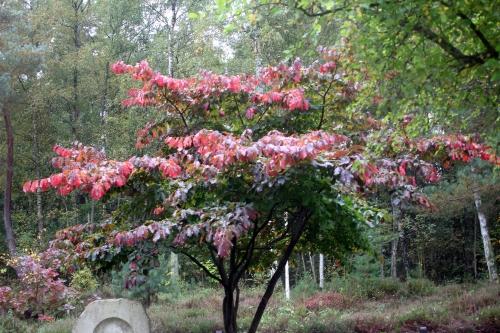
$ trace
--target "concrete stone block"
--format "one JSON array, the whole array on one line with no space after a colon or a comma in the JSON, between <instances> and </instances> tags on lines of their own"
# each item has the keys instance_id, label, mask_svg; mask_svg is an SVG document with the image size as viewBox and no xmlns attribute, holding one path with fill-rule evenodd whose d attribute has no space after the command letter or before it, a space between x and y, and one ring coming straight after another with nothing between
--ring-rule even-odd
<instances>
[{"instance_id":1,"label":"concrete stone block","mask_svg":"<svg viewBox=\"0 0 500 333\"><path fill-rule=\"evenodd\" d=\"M76 324L73 328L72 333L150 333L150 328L149 319L144 308L141 303L135 301L124 299L106 299L104 300L98 300L88 304L84 311L80 316Z\"/></svg>"}]
</instances>

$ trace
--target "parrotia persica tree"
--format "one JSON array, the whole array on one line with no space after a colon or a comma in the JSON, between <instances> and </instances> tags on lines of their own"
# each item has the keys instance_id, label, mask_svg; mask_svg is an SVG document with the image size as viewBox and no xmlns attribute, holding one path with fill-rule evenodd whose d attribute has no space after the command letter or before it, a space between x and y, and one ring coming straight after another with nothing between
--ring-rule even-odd
<instances>
[{"instance_id":1,"label":"parrotia persica tree","mask_svg":"<svg viewBox=\"0 0 500 333\"><path fill-rule=\"evenodd\" d=\"M266 287L247 332L255 332L285 265L296 245L312 246L323 252L338 255L364 247L361 222L382 216L365 204L360 195L380 186L392 188L406 198L430 205L415 189L419 184L438 181L440 172L433 160L447 164L455 160L467 161L477 157L496 163L496 157L487 153L488 148L468 137L457 135L412 139L404 135L404 127L411 119L403 119L399 131L358 112L348 112L346 107L363 86L363 73L349 70L350 55L321 49L322 59L306 67L296 60L291 66L281 65L262 69L259 75L226 76L202 71L198 76L184 79L171 78L154 72L145 60L133 66L118 62L112 66L113 73L130 75L139 85L129 91L129 97L122 102L124 106L149 107L159 111L156 118L139 131L136 146L154 153L120 161L109 159L102 151L76 143L72 148L54 146L53 166L62 171L47 178L26 182L24 192L55 189L64 196L76 190L89 193L94 201L118 195L129 197L114 213L109 221L100 225L81 225L60 231L50 247L70 252L81 258L111 260L124 253L128 254L132 283L139 283L160 251L167 247L185 255L224 288L223 312L225 332L236 332L241 278L256 264L277 260L278 264ZM214 272L203 264L208 256L218 270Z\"/></svg>"}]
</instances>

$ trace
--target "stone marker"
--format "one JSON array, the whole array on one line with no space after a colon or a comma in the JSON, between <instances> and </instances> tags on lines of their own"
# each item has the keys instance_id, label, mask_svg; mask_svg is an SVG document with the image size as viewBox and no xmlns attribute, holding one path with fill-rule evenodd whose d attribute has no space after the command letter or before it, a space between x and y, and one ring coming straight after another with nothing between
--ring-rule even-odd
<instances>
[{"instance_id":1,"label":"stone marker","mask_svg":"<svg viewBox=\"0 0 500 333\"><path fill-rule=\"evenodd\" d=\"M104 300L98 300L88 304L84 311L80 316L76 324L73 328L72 333L150 333L149 319L141 303L125 299L108 299Z\"/></svg>"}]
</instances>

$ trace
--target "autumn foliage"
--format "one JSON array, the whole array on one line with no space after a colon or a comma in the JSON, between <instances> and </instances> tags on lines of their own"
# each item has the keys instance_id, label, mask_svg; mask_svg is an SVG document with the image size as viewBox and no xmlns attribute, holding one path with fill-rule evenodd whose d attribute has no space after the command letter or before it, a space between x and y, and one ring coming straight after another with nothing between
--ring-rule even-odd
<instances>
[{"instance_id":1,"label":"autumn foliage","mask_svg":"<svg viewBox=\"0 0 500 333\"><path fill-rule=\"evenodd\" d=\"M47 178L25 182L23 188L25 192L56 190L63 196L77 190L89 193L92 199L99 200L113 188L124 187L135 172L157 173L167 179L181 179L205 182L213 181L232 166L245 169L256 165L267 177L275 177L300 164L310 163L332 167L333 174L348 192L365 191L378 186L405 187L405 196L414 198L422 204L429 205L426 198L414 191L419 176L425 182L437 182L440 177L439 167L429 158L441 152L440 162L446 166L455 161L468 162L476 157L496 163L496 157L489 152L490 148L464 135L446 135L420 139L403 138L405 148L389 156L376 156L363 145L345 135L318 130L300 134L287 134L273 129L256 140L252 131L249 127L236 134L205 129L179 136L168 135L159 124L149 123L138 134L137 147L143 147L154 140L162 142L169 153L160 153L156 156L134 156L124 161L109 160L103 152L76 142L71 149L55 145L53 150L58 156L52 160L53 166L62 171ZM310 102L302 85L341 81L339 93L343 98L351 98L360 84L349 83L334 61L340 59L336 52L324 51L325 62L305 67L297 60L291 66L281 65L263 69L259 76L247 75L228 76L205 72L195 77L184 79L173 78L154 72L144 60L134 66L118 62L111 66L115 74L128 74L142 86L131 89L123 104L127 106L153 106L166 109L166 113L176 113L188 132L187 119L197 116L207 117L215 108L222 122L226 115L221 102L237 96L246 103L246 107L237 110L249 121L275 109L291 112L310 112ZM212 227L201 223L197 226L179 227L174 219L155 222L113 235L110 244L132 246L147 239L157 240L166 238L172 232L179 233L174 243L183 244L183 238L202 235L214 243L220 256L226 256L233 239L248 229L254 213L248 204L244 214L236 210L230 213L244 218L235 218L234 226L241 224L242 230L236 233L225 227L221 231L212 220ZM154 208L153 214L161 217L169 200Z\"/></svg>"},{"instance_id":2,"label":"autumn foliage","mask_svg":"<svg viewBox=\"0 0 500 333\"><path fill-rule=\"evenodd\" d=\"M138 130L136 149L158 147L154 155L133 156L125 160L109 159L103 151L77 143L70 148L55 145L52 165L60 171L46 178L26 182L22 189L28 193L53 189L63 196L77 190L87 193L95 201L115 194L138 198L133 209L140 210L141 219L113 218L103 223L72 226L58 232L49 249L66 253L68 261L111 259L121 253L131 254L129 265L135 271L145 254L140 252L147 243L146 255L158 256L160 243L184 254L224 287L224 326L229 333L236 330L237 297L233 297L243 273L254 263L256 248L285 250L278 268L269 283L267 292L272 292L286 261L304 233L308 232L308 241L343 243L338 247L333 244L321 245L336 252L360 247L360 229L356 224L371 215L359 213L366 205L363 196L382 189L389 190L408 200L431 208L431 204L419 190L422 185L439 181L443 168L478 158L498 164L498 158L474 136L454 135L414 138L406 134L405 128L413 120L406 116L400 123L392 125L356 111L345 111L363 88L363 75L349 69L349 59L339 52L323 49L321 59L306 67L300 61L262 69L258 75L221 75L204 71L190 78L172 78L153 71L145 60L130 66L120 61L112 65L113 73L130 76L137 84L122 103L124 107L152 107L163 115ZM206 250L219 272L215 275L188 251L192 247ZM263 297L249 331L255 332L267 302ZM340 230L353 233L345 239L335 233L336 224L343 224ZM323 228L331 233L320 236L311 234ZM148 189L157 188L157 192L144 199Z\"/></svg>"}]
</instances>

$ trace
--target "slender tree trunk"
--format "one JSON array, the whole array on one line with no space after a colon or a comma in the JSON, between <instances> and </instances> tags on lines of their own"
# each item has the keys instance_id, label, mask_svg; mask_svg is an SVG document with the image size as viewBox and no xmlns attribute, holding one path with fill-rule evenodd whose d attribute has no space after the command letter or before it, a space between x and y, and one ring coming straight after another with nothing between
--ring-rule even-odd
<instances>
[{"instance_id":1,"label":"slender tree trunk","mask_svg":"<svg viewBox=\"0 0 500 333\"><path fill-rule=\"evenodd\" d=\"M391 247L391 278L397 278L397 252L399 240L401 237L401 230L402 232L401 223L401 209L400 205L401 203L400 199L394 196L391 200L392 211L393 223L393 232L397 232L397 236L392 240Z\"/></svg>"},{"instance_id":2,"label":"slender tree trunk","mask_svg":"<svg viewBox=\"0 0 500 333\"><path fill-rule=\"evenodd\" d=\"M172 1L170 9L172 13L170 24L168 25L167 44L167 70L168 76L173 77L174 75L173 60L174 62L174 49L173 45L174 41L174 36L177 20L177 1Z\"/></svg>"},{"instance_id":3,"label":"slender tree trunk","mask_svg":"<svg viewBox=\"0 0 500 333\"><path fill-rule=\"evenodd\" d=\"M309 257L311 269L313 280L317 283L316 273L315 269L314 260L314 255L311 255L310 251L309 253Z\"/></svg>"},{"instance_id":4,"label":"slender tree trunk","mask_svg":"<svg viewBox=\"0 0 500 333\"><path fill-rule=\"evenodd\" d=\"M14 140L13 129L11 121L11 113L7 106L2 107L5 128L6 132L7 155L6 156L6 173L4 195L4 208L3 215L7 246L10 253L13 257L16 253L16 246L12 223L11 210L11 204L14 164Z\"/></svg>"},{"instance_id":5,"label":"slender tree trunk","mask_svg":"<svg viewBox=\"0 0 500 333\"><path fill-rule=\"evenodd\" d=\"M107 145L107 131L105 127L107 122L108 110L108 96L109 74L110 76L109 70L110 64L108 60L105 65L105 69L104 83L103 92L101 98L101 109L100 113L101 121L101 144L104 151L106 151Z\"/></svg>"},{"instance_id":6,"label":"slender tree trunk","mask_svg":"<svg viewBox=\"0 0 500 333\"><path fill-rule=\"evenodd\" d=\"M380 251L379 261L380 263L380 278L385 278L385 267L384 269L385 264L385 260L383 250L383 246L381 246Z\"/></svg>"},{"instance_id":7,"label":"slender tree trunk","mask_svg":"<svg viewBox=\"0 0 500 333\"><path fill-rule=\"evenodd\" d=\"M284 285L285 293L285 298L287 301L290 300L290 290L289 271L289 265L288 260L285 265L285 281Z\"/></svg>"},{"instance_id":8,"label":"slender tree trunk","mask_svg":"<svg viewBox=\"0 0 500 333\"><path fill-rule=\"evenodd\" d=\"M80 118L79 91L78 93L79 78L78 61L79 55L79 51L82 46L80 36L81 28L82 28L79 16L79 13L82 8L83 2L79 4L73 4L74 15L75 21L73 25L73 43L75 48L76 56L76 61L74 62L72 78L72 86L73 102L72 100L70 119L71 133L74 140L78 141L80 138L79 128Z\"/></svg>"},{"instance_id":9,"label":"slender tree trunk","mask_svg":"<svg viewBox=\"0 0 500 333\"><path fill-rule=\"evenodd\" d=\"M167 38L167 70L168 76L173 77L174 75L174 66L173 62L174 56L174 50L173 46L174 40L174 33L176 25L177 19L177 1L171 1L171 7L172 15L170 24L168 25ZM178 254L171 252L170 257L170 261L172 269L172 277L175 281L179 279L179 271L180 271Z\"/></svg>"},{"instance_id":10,"label":"slender tree trunk","mask_svg":"<svg viewBox=\"0 0 500 333\"><path fill-rule=\"evenodd\" d=\"M324 255L320 253L319 256L319 285L320 289L323 289L324 287Z\"/></svg>"},{"instance_id":11,"label":"slender tree trunk","mask_svg":"<svg viewBox=\"0 0 500 333\"><path fill-rule=\"evenodd\" d=\"M41 178L40 161L39 145L38 140L38 135L37 120L35 116L36 110L36 106L33 104L31 108L32 112L32 136L33 146L32 155L34 162L35 160L36 175L39 180ZM38 188L36 194L36 208L37 218L38 236L41 240L43 234L44 228L43 214L42 203L42 195L41 190L42 189Z\"/></svg>"},{"instance_id":12,"label":"slender tree trunk","mask_svg":"<svg viewBox=\"0 0 500 333\"><path fill-rule=\"evenodd\" d=\"M474 191L474 199L482 237L485 257L486 263L488 268L489 276L490 281L494 282L498 282L498 277L495 263L495 259L493 249L491 243L488 229L486 216L482 209L482 204L480 194L476 188Z\"/></svg>"},{"instance_id":13,"label":"slender tree trunk","mask_svg":"<svg viewBox=\"0 0 500 333\"><path fill-rule=\"evenodd\" d=\"M311 216L309 212L303 210L297 220L292 223L295 229L292 233L291 240L278 264L277 268L267 285L265 292L260 301L251 323L250 327L247 332L250 333L256 333L264 312L273 293L277 282L285 267L285 265L304 231L305 225Z\"/></svg>"},{"instance_id":14,"label":"slender tree trunk","mask_svg":"<svg viewBox=\"0 0 500 333\"><path fill-rule=\"evenodd\" d=\"M474 226L474 230L473 235L474 236L473 241L473 269L474 279L477 279L478 275L477 268L477 255L476 251L477 245L477 226L478 222L477 219L477 215L476 214L473 222Z\"/></svg>"},{"instance_id":15,"label":"slender tree trunk","mask_svg":"<svg viewBox=\"0 0 500 333\"><path fill-rule=\"evenodd\" d=\"M307 271L307 269L305 261L304 254L302 253L300 253L303 269L303 275L304 277Z\"/></svg>"},{"instance_id":16,"label":"slender tree trunk","mask_svg":"<svg viewBox=\"0 0 500 333\"><path fill-rule=\"evenodd\" d=\"M402 234L403 234L402 241L403 260L404 274L404 279L405 281L409 278L410 274L410 269L408 251L409 244L408 243L408 236L407 234L403 229Z\"/></svg>"}]
</instances>

